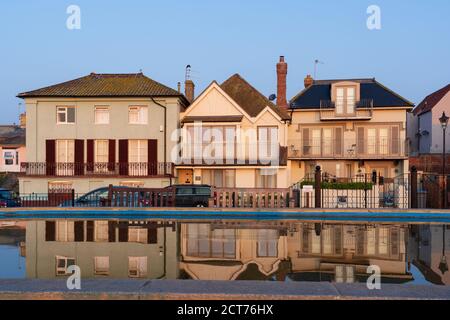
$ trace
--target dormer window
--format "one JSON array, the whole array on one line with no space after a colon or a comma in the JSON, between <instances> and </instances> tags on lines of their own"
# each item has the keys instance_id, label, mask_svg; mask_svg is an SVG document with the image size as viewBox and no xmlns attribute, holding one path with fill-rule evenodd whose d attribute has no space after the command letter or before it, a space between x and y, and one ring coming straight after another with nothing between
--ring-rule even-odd
<instances>
[{"instance_id":1,"label":"dormer window","mask_svg":"<svg viewBox=\"0 0 450 320\"><path fill-rule=\"evenodd\" d=\"M336 90L336 104L335 102L336 110L336 114L346 114L350 115L354 114L355 110L356 98L356 92L355 87L351 86L346 86L344 87L337 87Z\"/></svg>"}]
</instances>

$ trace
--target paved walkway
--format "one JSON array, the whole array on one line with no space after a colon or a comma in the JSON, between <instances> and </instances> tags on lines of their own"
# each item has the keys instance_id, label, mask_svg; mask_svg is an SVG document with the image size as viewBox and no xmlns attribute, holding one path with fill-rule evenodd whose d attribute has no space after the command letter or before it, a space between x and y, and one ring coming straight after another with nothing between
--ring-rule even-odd
<instances>
[{"instance_id":1,"label":"paved walkway","mask_svg":"<svg viewBox=\"0 0 450 320\"><path fill-rule=\"evenodd\" d=\"M152 300L156 299L217 300L237 299L274 300L311 300L326 299L330 300L365 299L429 299L450 300L450 287L428 285L430 286L400 285L386 284L382 286L381 290L368 290L364 284L336 284L323 282L319 283L305 282L295 282L219 281L165 280L82 280L82 291L68 291L65 280L0 280L0 299L137 299Z\"/></svg>"}]
</instances>

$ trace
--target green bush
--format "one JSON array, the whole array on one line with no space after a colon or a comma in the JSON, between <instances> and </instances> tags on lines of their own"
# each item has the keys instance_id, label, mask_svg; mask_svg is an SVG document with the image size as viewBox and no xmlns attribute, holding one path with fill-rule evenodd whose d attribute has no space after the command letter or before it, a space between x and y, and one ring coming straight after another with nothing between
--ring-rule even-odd
<instances>
[{"instance_id":1,"label":"green bush","mask_svg":"<svg viewBox=\"0 0 450 320\"><path fill-rule=\"evenodd\" d=\"M371 190L373 187L373 183L369 182L370 183L358 182L323 182L321 183L321 187L322 189L343 190ZM314 186L315 182L313 181L303 181L300 186L302 187L306 185L310 185Z\"/></svg>"}]
</instances>

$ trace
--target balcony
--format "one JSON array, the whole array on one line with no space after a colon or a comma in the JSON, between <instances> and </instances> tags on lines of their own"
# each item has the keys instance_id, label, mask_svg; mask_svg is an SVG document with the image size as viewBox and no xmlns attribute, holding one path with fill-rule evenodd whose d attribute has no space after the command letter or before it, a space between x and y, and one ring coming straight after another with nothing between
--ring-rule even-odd
<instances>
[{"instance_id":1,"label":"balcony","mask_svg":"<svg viewBox=\"0 0 450 320\"><path fill-rule=\"evenodd\" d=\"M323 121L350 120L371 120L373 115L373 99L365 99L360 101L346 100L335 101L327 100L321 100L320 105L320 120Z\"/></svg>"},{"instance_id":2,"label":"balcony","mask_svg":"<svg viewBox=\"0 0 450 320\"><path fill-rule=\"evenodd\" d=\"M167 177L174 176L174 167L173 163L55 163L35 162L21 163L21 174L28 176L66 177L78 177L82 176L93 177L117 177L121 176L128 177Z\"/></svg>"},{"instance_id":3,"label":"balcony","mask_svg":"<svg viewBox=\"0 0 450 320\"><path fill-rule=\"evenodd\" d=\"M176 165L181 166L268 166L286 166L288 158L288 147L278 145L277 148L278 153L264 157L259 157L258 148L258 144L235 144L231 143L229 145L233 152L227 152L228 143L217 143L215 146L198 144L194 144L190 146L184 145L183 150L187 150ZM214 156L214 151L219 149L224 148L218 152L222 153L219 159L213 156L210 157L206 156L212 153ZM267 154L270 154L269 149ZM195 147L197 150L193 151Z\"/></svg>"},{"instance_id":4,"label":"balcony","mask_svg":"<svg viewBox=\"0 0 450 320\"><path fill-rule=\"evenodd\" d=\"M324 140L319 140L311 139L304 141L298 138L298 140L289 140L288 159L350 159L367 160L374 159L378 160L387 159L404 159L408 157L408 145L406 140L371 140L367 139L359 140L340 140L336 139Z\"/></svg>"}]
</instances>

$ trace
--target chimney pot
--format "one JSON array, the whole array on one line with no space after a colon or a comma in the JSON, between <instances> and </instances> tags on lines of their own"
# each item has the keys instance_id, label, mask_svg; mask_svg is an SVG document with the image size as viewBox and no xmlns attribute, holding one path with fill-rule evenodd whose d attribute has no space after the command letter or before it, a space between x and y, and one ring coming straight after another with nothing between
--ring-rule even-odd
<instances>
[{"instance_id":1,"label":"chimney pot","mask_svg":"<svg viewBox=\"0 0 450 320\"><path fill-rule=\"evenodd\" d=\"M277 71L277 105L281 108L288 109L287 97L287 78L288 66L286 62L285 63L285 58L284 56L280 56L280 58L279 62L276 67Z\"/></svg>"}]
</instances>

